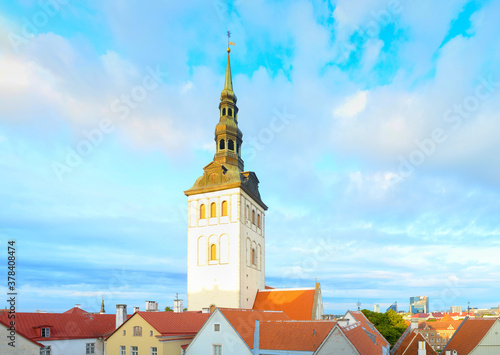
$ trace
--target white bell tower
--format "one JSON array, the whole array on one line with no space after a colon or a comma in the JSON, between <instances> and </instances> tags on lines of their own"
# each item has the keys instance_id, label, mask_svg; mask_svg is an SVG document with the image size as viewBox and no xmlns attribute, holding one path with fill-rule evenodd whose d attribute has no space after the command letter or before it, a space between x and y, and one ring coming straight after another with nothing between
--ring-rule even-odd
<instances>
[{"instance_id":1,"label":"white bell tower","mask_svg":"<svg viewBox=\"0 0 500 355\"><path fill-rule=\"evenodd\" d=\"M204 167L204 173L186 193L188 197L188 267L187 271L188 311L197 311L211 306L237 308L252 308L257 290L265 288L265 212L268 208L261 200L258 188L259 181L255 173L244 171L241 155L242 133L238 128L236 98L233 90L228 47L228 52L225 85L221 95L219 107L220 118L215 131L216 152L213 161Z\"/></svg>"}]
</instances>

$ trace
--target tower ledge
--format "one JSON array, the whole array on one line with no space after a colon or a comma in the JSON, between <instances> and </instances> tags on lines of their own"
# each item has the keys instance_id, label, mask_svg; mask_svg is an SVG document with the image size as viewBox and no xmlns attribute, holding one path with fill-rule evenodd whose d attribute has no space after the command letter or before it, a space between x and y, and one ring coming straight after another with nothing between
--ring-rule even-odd
<instances>
[{"instance_id":1,"label":"tower ledge","mask_svg":"<svg viewBox=\"0 0 500 355\"><path fill-rule=\"evenodd\" d=\"M269 208L262 202L258 188L259 181L255 173L250 171L242 172L235 166L230 165L226 166L216 162L212 162L204 167L204 174L198 178L192 187L184 192L186 196L229 189L237 187L241 188L255 200L265 211Z\"/></svg>"}]
</instances>

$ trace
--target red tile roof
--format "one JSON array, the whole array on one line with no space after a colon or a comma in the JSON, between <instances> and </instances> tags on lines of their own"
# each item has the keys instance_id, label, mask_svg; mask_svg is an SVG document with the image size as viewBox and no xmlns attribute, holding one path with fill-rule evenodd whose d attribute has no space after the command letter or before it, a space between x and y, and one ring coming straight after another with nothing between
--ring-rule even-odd
<instances>
[{"instance_id":1,"label":"red tile roof","mask_svg":"<svg viewBox=\"0 0 500 355\"><path fill-rule=\"evenodd\" d=\"M305 351L316 351L336 323L335 321L327 320L305 321L287 320L285 321L264 321L260 323L260 334L259 338L260 342L259 348L269 350L282 350Z\"/></svg>"},{"instance_id":2,"label":"red tile roof","mask_svg":"<svg viewBox=\"0 0 500 355\"><path fill-rule=\"evenodd\" d=\"M451 349L456 350L458 354L469 354L478 344L492 326L497 319L475 319L466 318L463 321L459 329L454 334L442 352L443 355L446 349Z\"/></svg>"},{"instance_id":3,"label":"red tile roof","mask_svg":"<svg viewBox=\"0 0 500 355\"><path fill-rule=\"evenodd\" d=\"M315 294L315 288L309 288L305 289L274 289L258 290L253 307L254 310L264 310L283 311L290 319L297 320L311 320Z\"/></svg>"},{"instance_id":4,"label":"red tile roof","mask_svg":"<svg viewBox=\"0 0 500 355\"><path fill-rule=\"evenodd\" d=\"M362 322L358 322L351 325L341 328L344 333L349 340L358 351L362 355L370 355L383 354L380 344L375 344L367 333L372 333Z\"/></svg>"},{"instance_id":5,"label":"red tile roof","mask_svg":"<svg viewBox=\"0 0 500 355\"><path fill-rule=\"evenodd\" d=\"M162 336L181 335L195 335L203 325L210 315L210 313L192 312L183 312L179 313L171 312L135 312L160 333Z\"/></svg>"},{"instance_id":6,"label":"red tile roof","mask_svg":"<svg viewBox=\"0 0 500 355\"><path fill-rule=\"evenodd\" d=\"M425 339L420 333L412 331L408 334L403 341L399 346L395 352L391 352L391 355L418 355L418 347L419 341L426 341L426 355L437 355L437 353L432 347Z\"/></svg>"},{"instance_id":7,"label":"red tile roof","mask_svg":"<svg viewBox=\"0 0 500 355\"><path fill-rule=\"evenodd\" d=\"M458 328L462 322L463 321L457 320L458 321L451 320L453 321L447 321L425 322L420 322L418 325L419 330L426 330L426 328L429 328L429 330L449 330L458 329Z\"/></svg>"},{"instance_id":8,"label":"red tile roof","mask_svg":"<svg viewBox=\"0 0 500 355\"><path fill-rule=\"evenodd\" d=\"M444 322L450 322L455 320L450 316L452 315L448 314L447 314L439 321Z\"/></svg>"},{"instance_id":9,"label":"red tile roof","mask_svg":"<svg viewBox=\"0 0 500 355\"><path fill-rule=\"evenodd\" d=\"M377 344L383 347L390 347L390 344L382 335L376 328L361 311L350 311L350 312L357 321L363 323L366 327L366 329L375 335Z\"/></svg>"},{"instance_id":10,"label":"red tile roof","mask_svg":"<svg viewBox=\"0 0 500 355\"><path fill-rule=\"evenodd\" d=\"M289 320L286 314L280 311L269 311L257 310L241 309L219 308L219 310L222 314L239 334L251 350L253 348L254 340L255 320L259 320L261 322L269 320Z\"/></svg>"},{"instance_id":11,"label":"red tile roof","mask_svg":"<svg viewBox=\"0 0 500 355\"><path fill-rule=\"evenodd\" d=\"M69 339L96 338L106 336L115 330L115 314L98 314L88 313L82 310L71 310L71 312L59 313L32 313L16 312L16 329L30 339L35 341ZM41 338L41 327L46 327L50 328L50 338ZM5 324L8 324L8 312L4 311L0 311L0 321Z\"/></svg>"}]
</instances>

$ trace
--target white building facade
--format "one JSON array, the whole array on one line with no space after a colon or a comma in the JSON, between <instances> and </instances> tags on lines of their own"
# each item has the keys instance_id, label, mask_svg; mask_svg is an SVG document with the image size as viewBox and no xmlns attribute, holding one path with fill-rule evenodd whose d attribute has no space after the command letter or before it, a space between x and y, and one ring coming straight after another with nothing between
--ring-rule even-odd
<instances>
[{"instance_id":1,"label":"white building facade","mask_svg":"<svg viewBox=\"0 0 500 355\"><path fill-rule=\"evenodd\" d=\"M265 288L265 212L268 208L261 200L258 188L259 182L255 173L243 171L243 161L241 155L242 134L238 127L236 97L233 91L229 58L228 54L225 87L221 94L221 101L219 105L220 118L215 131L216 151L213 162L204 167L204 174L198 178L192 188L184 192L188 197L188 267L187 271L188 311L198 311L211 306L237 308L252 308L257 290Z\"/></svg>"}]
</instances>

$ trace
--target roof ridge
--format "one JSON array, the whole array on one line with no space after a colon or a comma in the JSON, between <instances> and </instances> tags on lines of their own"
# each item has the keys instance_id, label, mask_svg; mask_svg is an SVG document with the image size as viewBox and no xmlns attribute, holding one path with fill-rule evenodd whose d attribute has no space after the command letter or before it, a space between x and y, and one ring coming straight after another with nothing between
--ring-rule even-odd
<instances>
[{"instance_id":1,"label":"roof ridge","mask_svg":"<svg viewBox=\"0 0 500 355\"><path fill-rule=\"evenodd\" d=\"M265 289L259 289L258 292L274 292L279 291L277 292L290 291L296 291L313 290L314 292L315 288L313 287L308 287L304 288L287 288L279 289L281 288Z\"/></svg>"}]
</instances>

